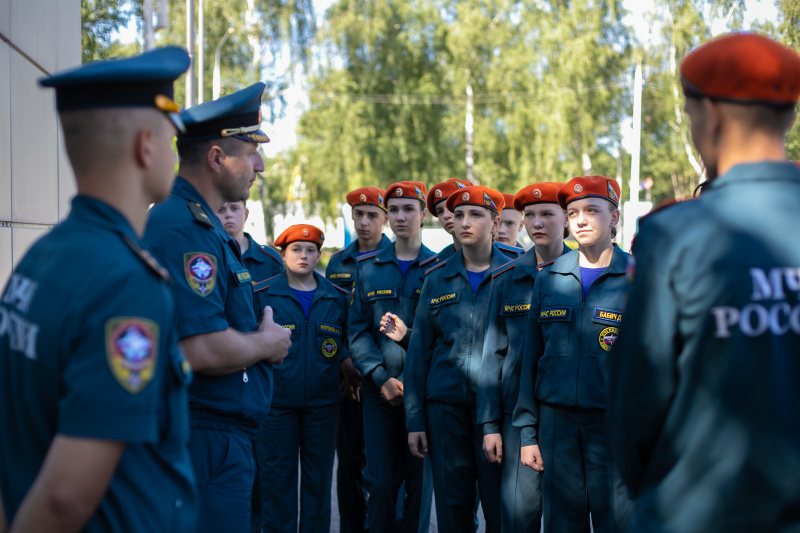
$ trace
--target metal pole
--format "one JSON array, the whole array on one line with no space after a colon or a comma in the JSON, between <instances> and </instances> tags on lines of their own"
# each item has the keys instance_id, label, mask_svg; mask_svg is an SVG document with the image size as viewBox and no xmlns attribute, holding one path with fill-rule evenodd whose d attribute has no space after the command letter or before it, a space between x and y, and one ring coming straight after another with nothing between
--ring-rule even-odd
<instances>
[{"instance_id":1,"label":"metal pole","mask_svg":"<svg viewBox=\"0 0 800 533\"><path fill-rule=\"evenodd\" d=\"M214 66L212 84L212 98L215 100L219 98L221 90L220 61L221 49L224 44L233 31L233 27L229 27L218 44L215 50Z\"/></svg>"},{"instance_id":2,"label":"metal pole","mask_svg":"<svg viewBox=\"0 0 800 533\"><path fill-rule=\"evenodd\" d=\"M144 37L145 51L150 51L154 49L154 38L153 15L153 0L143 0L143 7L144 31Z\"/></svg>"},{"instance_id":3,"label":"metal pole","mask_svg":"<svg viewBox=\"0 0 800 533\"><path fill-rule=\"evenodd\" d=\"M636 205L639 201L639 190L641 143L641 125L642 103L642 94L643 84L642 65L641 60L637 64L635 72L634 87L633 130L633 141L631 171L630 188L630 202Z\"/></svg>"},{"instance_id":4,"label":"metal pole","mask_svg":"<svg viewBox=\"0 0 800 533\"><path fill-rule=\"evenodd\" d=\"M194 30L194 0L186 0L186 47L190 57L194 58L194 43L195 39ZM195 100L195 79L194 62L193 60L185 77L185 99L184 106L187 108L193 107Z\"/></svg>"},{"instance_id":5,"label":"metal pole","mask_svg":"<svg viewBox=\"0 0 800 533\"><path fill-rule=\"evenodd\" d=\"M204 46L205 42L204 27L204 0L198 0L198 28L197 51L197 103L200 104L204 102Z\"/></svg>"}]
</instances>

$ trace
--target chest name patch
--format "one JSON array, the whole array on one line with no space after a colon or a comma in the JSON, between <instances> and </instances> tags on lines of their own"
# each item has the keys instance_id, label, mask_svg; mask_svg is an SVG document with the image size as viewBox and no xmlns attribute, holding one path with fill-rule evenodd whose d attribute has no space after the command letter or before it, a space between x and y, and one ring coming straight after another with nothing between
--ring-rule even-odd
<instances>
[{"instance_id":1,"label":"chest name patch","mask_svg":"<svg viewBox=\"0 0 800 533\"><path fill-rule=\"evenodd\" d=\"M252 282L252 277L249 272L245 268L245 270L237 272L235 274L237 281L239 284L250 283Z\"/></svg>"},{"instance_id":2,"label":"chest name patch","mask_svg":"<svg viewBox=\"0 0 800 533\"><path fill-rule=\"evenodd\" d=\"M396 296L396 291L393 287L392 289L376 289L368 290L365 296L367 300L379 299L384 298L392 298Z\"/></svg>"},{"instance_id":3,"label":"chest name patch","mask_svg":"<svg viewBox=\"0 0 800 533\"><path fill-rule=\"evenodd\" d=\"M457 302L459 293L453 292L454 293L445 294L429 299L429 306L436 306Z\"/></svg>"},{"instance_id":4,"label":"chest name patch","mask_svg":"<svg viewBox=\"0 0 800 533\"><path fill-rule=\"evenodd\" d=\"M348 280L352 278L352 274L350 273L332 273L329 277L330 280Z\"/></svg>"},{"instance_id":5,"label":"chest name patch","mask_svg":"<svg viewBox=\"0 0 800 533\"><path fill-rule=\"evenodd\" d=\"M340 327L322 323L319 323L318 330L325 333L341 336L342 331Z\"/></svg>"},{"instance_id":6,"label":"chest name patch","mask_svg":"<svg viewBox=\"0 0 800 533\"><path fill-rule=\"evenodd\" d=\"M502 310L503 314L523 314L529 312L531 307L530 303L525 304L521 303L509 303L503 304L503 308Z\"/></svg>"},{"instance_id":7,"label":"chest name patch","mask_svg":"<svg viewBox=\"0 0 800 533\"><path fill-rule=\"evenodd\" d=\"M288 324L284 324L280 326L283 328L288 329L292 331L296 331L296 324L292 323Z\"/></svg>"},{"instance_id":8,"label":"chest name patch","mask_svg":"<svg viewBox=\"0 0 800 533\"><path fill-rule=\"evenodd\" d=\"M184 254L184 269L186 279L191 289L198 295L205 297L212 293L216 285L217 271L217 259L214 255L198 252L192 252Z\"/></svg>"},{"instance_id":9,"label":"chest name patch","mask_svg":"<svg viewBox=\"0 0 800 533\"><path fill-rule=\"evenodd\" d=\"M596 308L594 311L594 319L600 319L610 321L618 323L621 323L622 319L622 313Z\"/></svg>"},{"instance_id":10,"label":"chest name patch","mask_svg":"<svg viewBox=\"0 0 800 533\"><path fill-rule=\"evenodd\" d=\"M548 321L565 320L569 320L571 308L544 308L540 310L539 321Z\"/></svg>"},{"instance_id":11,"label":"chest name patch","mask_svg":"<svg viewBox=\"0 0 800 533\"><path fill-rule=\"evenodd\" d=\"M155 370L158 350L158 325L151 320L135 317L120 317L109 319L105 324L105 334L107 359L114 378L130 393L135 394L141 391L153 378Z\"/></svg>"}]
</instances>

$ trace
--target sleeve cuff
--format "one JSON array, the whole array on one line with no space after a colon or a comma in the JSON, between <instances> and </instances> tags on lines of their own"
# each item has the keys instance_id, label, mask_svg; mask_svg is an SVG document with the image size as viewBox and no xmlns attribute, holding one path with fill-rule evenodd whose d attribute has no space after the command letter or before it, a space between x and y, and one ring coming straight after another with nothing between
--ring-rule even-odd
<instances>
[{"instance_id":1,"label":"sleeve cuff","mask_svg":"<svg viewBox=\"0 0 800 533\"><path fill-rule=\"evenodd\" d=\"M412 332L412 328L408 326L406 334L404 336L397 344L407 351L409 346L410 341Z\"/></svg>"},{"instance_id":2,"label":"sleeve cuff","mask_svg":"<svg viewBox=\"0 0 800 533\"><path fill-rule=\"evenodd\" d=\"M500 433L500 424L495 422L483 423L483 436L487 435Z\"/></svg>"},{"instance_id":3,"label":"sleeve cuff","mask_svg":"<svg viewBox=\"0 0 800 533\"><path fill-rule=\"evenodd\" d=\"M521 429L520 436L521 447L522 446L538 445L537 433L534 427L525 427Z\"/></svg>"},{"instance_id":4,"label":"sleeve cuff","mask_svg":"<svg viewBox=\"0 0 800 533\"><path fill-rule=\"evenodd\" d=\"M375 384L379 389L387 382L389 378L388 374L386 370L383 366L377 366L370 376Z\"/></svg>"},{"instance_id":5,"label":"sleeve cuff","mask_svg":"<svg viewBox=\"0 0 800 533\"><path fill-rule=\"evenodd\" d=\"M425 417L421 414L416 415L407 415L406 418L407 430L409 433L414 432L422 432L426 431L425 422Z\"/></svg>"}]
</instances>

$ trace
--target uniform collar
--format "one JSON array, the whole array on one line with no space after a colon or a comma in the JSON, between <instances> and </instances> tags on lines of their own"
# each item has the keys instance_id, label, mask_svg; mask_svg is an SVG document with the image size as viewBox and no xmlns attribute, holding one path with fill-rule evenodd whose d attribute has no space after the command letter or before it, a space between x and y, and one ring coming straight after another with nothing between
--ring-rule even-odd
<instances>
[{"instance_id":1,"label":"uniform collar","mask_svg":"<svg viewBox=\"0 0 800 533\"><path fill-rule=\"evenodd\" d=\"M462 248L449 257L446 264L442 267L443 273L443 277L450 278L459 275L468 280L466 272L466 267L463 258L463 248ZM487 272L491 272L509 262L509 258L502 253L496 246L492 246L492 253L489 267Z\"/></svg>"},{"instance_id":2,"label":"uniform collar","mask_svg":"<svg viewBox=\"0 0 800 533\"><path fill-rule=\"evenodd\" d=\"M268 258L266 257L264 253L255 253L260 251L260 246L249 234L245 232L244 235L248 241L248 248L242 255L243 258L246 257L260 263L266 262Z\"/></svg>"},{"instance_id":3,"label":"uniform collar","mask_svg":"<svg viewBox=\"0 0 800 533\"><path fill-rule=\"evenodd\" d=\"M294 290L288 285L288 276L285 269L280 274L276 275L273 282L270 285L270 293L274 295L288 296L292 298L297 299ZM321 298L337 298L340 293L323 277L314 271L314 276L317 281L318 285L314 296L314 300Z\"/></svg>"},{"instance_id":4,"label":"uniform collar","mask_svg":"<svg viewBox=\"0 0 800 533\"><path fill-rule=\"evenodd\" d=\"M221 222L209 205L196 188L187 180L177 175L173 187L172 194L198 204L203 208L214 226L222 236L225 242L230 246L235 249L237 256L241 258L241 252L238 244L225 230Z\"/></svg>"},{"instance_id":5,"label":"uniform collar","mask_svg":"<svg viewBox=\"0 0 800 533\"><path fill-rule=\"evenodd\" d=\"M731 168L724 174L713 181L706 188L706 192L730 185L733 185L739 182L762 181L791 181L796 183L800 178L800 169L794 162L778 162L764 161L766 162L749 163L736 165Z\"/></svg>"},{"instance_id":6,"label":"uniform collar","mask_svg":"<svg viewBox=\"0 0 800 533\"><path fill-rule=\"evenodd\" d=\"M395 243L389 243L392 245L388 245L378 251L375 256L376 261L380 263L383 262L393 262L397 263L397 260L395 250ZM421 247L417 257L413 262L421 262L434 254L423 244Z\"/></svg>"},{"instance_id":7,"label":"uniform collar","mask_svg":"<svg viewBox=\"0 0 800 533\"><path fill-rule=\"evenodd\" d=\"M79 221L87 223L93 226L104 228L130 238L136 243L141 245L141 239L136 233L127 219L115 208L101 200L87 196L81 195L77 195L72 199L70 217Z\"/></svg>"},{"instance_id":8,"label":"uniform collar","mask_svg":"<svg viewBox=\"0 0 800 533\"><path fill-rule=\"evenodd\" d=\"M342 252L344 258L351 258L357 261L359 254L358 245L358 241L356 240L345 248ZM379 251L394 243L383 233L381 240L376 250Z\"/></svg>"},{"instance_id":9,"label":"uniform collar","mask_svg":"<svg viewBox=\"0 0 800 533\"><path fill-rule=\"evenodd\" d=\"M552 272L564 274L573 274L579 279L581 279L579 261L579 250L573 250L558 258L550 267ZM609 266L604 269L603 273L616 274L625 274L627 267L627 254L620 249L617 244L613 244L613 254Z\"/></svg>"}]
</instances>

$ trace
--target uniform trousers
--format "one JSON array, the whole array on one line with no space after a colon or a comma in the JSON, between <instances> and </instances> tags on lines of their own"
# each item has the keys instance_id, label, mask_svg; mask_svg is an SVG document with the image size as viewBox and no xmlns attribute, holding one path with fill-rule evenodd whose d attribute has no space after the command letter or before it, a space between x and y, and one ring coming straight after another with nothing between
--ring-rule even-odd
<instances>
[{"instance_id":1,"label":"uniform trousers","mask_svg":"<svg viewBox=\"0 0 800 533\"><path fill-rule=\"evenodd\" d=\"M339 403L340 411L336 450L338 459L337 474L337 495L340 518L340 533L363 533L365 529L367 512L366 499L369 489L369 484L363 473L366 467L366 456L365 452L363 416L361 403L344 396Z\"/></svg>"},{"instance_id":2,"label":"uniform trousers","mask_svg":"<svg viewBox=\"0 0 800 533\"><path fill-rule=\"evenodd\" d=\"M198 492L198 510L197 533L215 533L221 531L232 533L246 533L250 531L251 506L251 498L255 474L255 464L251 435L231 425L206 420L198 421L193 415L189 444L189 450L195 474Z\"/></svg>"},{"instance_id":3,"label":"uniform trousers","mask_svg":"<svg viewBox=\"0 0 800 533\"><path fill-rule=\"evenodd\" d=\"M520 429L512 426L512 416L504 413L502 428L503 450L503 459L501 465L501 533L539 533L541 529L542 508L541 481L542 474L521 463L520 456Z\"/></svg>"},{"instance_id":4,"label":"uniform trousers","mask_svg":"<svg viewBox=\"0 0 800 533\"><path fill-rule=\"evenodd\" d=\"M404 409L403 405L393 406L381 398L379 389L370 378L362 382L362 401L367 459L368 476L373 484L367 503L370 533L394 533L397 529L397 519L396 506L400 487L405 481L405 496L402 523L399 529L402 533L417 533L425 498L427 498L427 508L430 509L430 494L423 495L423 461L411 455L408 443Z\"/></svg>"},{"instance_id":5,"label":"uniform trousers","mask_svg":"<svg viewBox=\"0 0 800 533\"><path fill-rule=\"evenodd\" d=\"M626 531L631 505L617 472L612 463L607 432L606 413L604 409L589 409L539 404L539 444L544 466L542 487L544 530L549 533L585 533L589 531L589 514L595 533L614 533Z\"/></svg>"},{"instance_id":6,"label":"uniform trousers","mask_svg":"<svg viewBox=\"0 0 800 533\"><path fill-rule=\"evenodd\" d=\"M432 472L438 528L440 533L463 533L475 530L474 514L476 503L476 481L488 533L500 532L500 488L500 466L487 461L482 449L483 437L482 427L476 423L475 405L458 405L435 402L427 400L425 406L428 443Z\"/></svg>"},{"instance_id":7,"label":"uniform trousers","mask_svg":"<svg viewBox=\"0 0 800 533\"><path fill-rule=\"evenodd\" d=\"M331 510L331 491L339 409L339 404L335 403L318 407L290 408L272 406L269 415L262 425L258 441L258 457L261 475L262 509L262 531L270 533L296 533L298 529L298 450L301 474L300 489L300 513L299 532L304 533L326 533L330 532Z\"/></svg>"}]
</instances>

